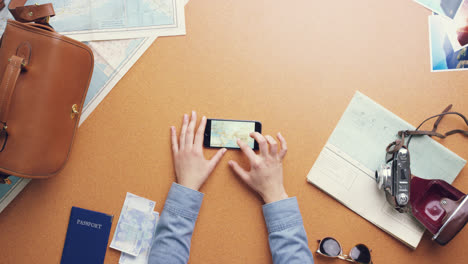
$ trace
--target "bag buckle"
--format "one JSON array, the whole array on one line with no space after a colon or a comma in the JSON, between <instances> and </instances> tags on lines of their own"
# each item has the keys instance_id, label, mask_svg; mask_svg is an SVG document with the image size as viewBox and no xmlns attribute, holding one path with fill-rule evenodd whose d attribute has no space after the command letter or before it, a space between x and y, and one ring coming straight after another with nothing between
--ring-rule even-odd
<instances>
[{"instance_id":1,"label":"bag buckle","mask_svg":"<svg viewBox=\"0 0 468 264\"><path fill-rule=\"evenodd\" d=\"M24 60L21 62L21 66L22 68L26 67L26 64ZM11 62L11 58L10 59L9 57L8 62Z\"/></svg>"},{"instance_id":2,"label":"bag buckle","mask_svg":"<svg viewBox=\"0 0 468 264\"><path fill-rule=\"evenodd\" d=\"M74 119L74 117L80 113L78 109L78 105L77 104L73 104L75 105L72 105L70 117L72 118L70 119Z\"/></svg>"},{"instance_id":3,"label":"bag buckle","mask_svg":"<svg viewBox=\"0 0 468 264\"><path fill-rule=\"evenodd\" d=\"M48 17L43 17L43 21L47 24L49 24L50 16L46 16ZM33 16L33 12L29 12L28 14L29 16ZM40 6L40 4L36 3L35 2L35 6Z\"/></svg>"}]
</instances>

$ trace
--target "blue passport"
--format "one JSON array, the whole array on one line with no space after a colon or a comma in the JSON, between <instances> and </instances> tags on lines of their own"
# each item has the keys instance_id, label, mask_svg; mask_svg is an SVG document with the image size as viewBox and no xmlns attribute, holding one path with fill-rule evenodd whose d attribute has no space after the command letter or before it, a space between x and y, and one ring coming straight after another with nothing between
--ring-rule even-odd
<instances>
[{"instance_id":1,"label":"blue passport","mask_svg":"<svg viewBox=\"0 0 468 264\"><path fill-rule=\"evenodd\" d=\"M61 264L84 264L104 263L105 255L107 248L113 217L113 215L106 214L76 207L72 207L71 213L61 260Z\"/></svg>"}]
</instances>

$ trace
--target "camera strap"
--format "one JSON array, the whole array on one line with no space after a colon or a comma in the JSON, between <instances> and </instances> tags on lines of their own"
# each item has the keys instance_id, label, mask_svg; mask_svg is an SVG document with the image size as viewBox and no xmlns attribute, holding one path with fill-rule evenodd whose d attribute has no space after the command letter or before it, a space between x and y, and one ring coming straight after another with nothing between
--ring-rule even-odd
<instances>
[{"instance_id":1,"label":"camera strap","mask_svg":"<svg viewBox=\"0 0 468 264\"><path fill-rule=\"evenodd\" d=\"M444 139L448 136L455 134L461 134L468 137L468 130L457 129L451 130L443 134L437 132L437 128L444 117L448 115L455 115L461 117L464 121L468 127L468 119L462 114L458 112L450 111L452 109L452 105L450 105L444 109L441 114L438 114L430 117L425 120L414 130L407 130L399 131L398 134L401 138L393 142L388 145L386 150L388 154L392 154L400 150L403 147L408 149L412 136L421 136L426 135L431 137L433 136ZM437 119L434 124L432 130L418 130L422 125L428 121L437 117ZM408 137L408 141L405 146L405 137Z\"/></svg>"},{"instance_id":2,"label":"camera strap","mask_svg":"<svg viewBox=\"0 0 468 264\"><path fill-rule=\"evenodd\" d=\"M415 130L411 130L399 131L398 133L400 137L404 134L405 136L409 136L408 141L408 146L412 136L426 135L431 136L435 136L443 139L450 135L457 134L461 134L468 137L468 130L457 129L449 131L444 134L438 133L437 130L438 126L444 117L448 115L455 115L461 117L464 121L468 127L468 119L462 114L458 112L450 111L453 105L449 105L449 106L445 108L441 114L435 115L428 118L421 123ZM437 117L438 118L434 124L432 130L430 131L418 130L425 122Z\"/></svg>"}]
</instances>

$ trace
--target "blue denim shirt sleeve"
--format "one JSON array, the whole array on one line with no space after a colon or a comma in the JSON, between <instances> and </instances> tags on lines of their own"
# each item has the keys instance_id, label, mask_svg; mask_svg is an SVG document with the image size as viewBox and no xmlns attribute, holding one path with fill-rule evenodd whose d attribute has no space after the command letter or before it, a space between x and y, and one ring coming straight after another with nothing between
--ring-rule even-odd
<instances>
[{"instance_id":1,"label":"blue denim shirt sleeve","mask_svg":"<svg viewBox=\"0 0 468 264\"><path fill-rule=\"evenodd\" d=\"M296 263L301 264L310 264L314 263L312 254L308 246L307 236L303 224L302 217L299 210L297 199L294 197L263 205L263 212L269 235L268 236L270 248L274 264L281 264L285 263L292 264Z\"/></svg>"},{"instance_id":2,"label":"blue denim shirt sleeve","mask_svg":"<svg viewBox=\"0 0 468 264\"><path fill-rule=\"evenodd\" d=\"M171 264L187 263L189 258L190 248L192 235L197 217L200 209L203 198L203 194L199 192L173 182L167 198L157 226L154 240L147 263L152 264L158 263Z\"/></svg>"},{"instance_id":3,"label":"blue denim shirt sleeve","mask_svg":"<svg viewBox=\"0 0 468 264\"><path fill-rule=\"evenodd\" d=\"M172 264L187 263L189 258L191 239L195 224L201 205L203 198L203 194L175 183L173 183L168 195L165 205L158 223L154 240L149 257L148 263L153 264L157 263ZM286 263L291 264L297 263L304 264L313 263L313 258L308 246L307 238L296 198L290 198L280 201L264 205L263 210L264 216L268 231L269 242L274 264Z\"/></svg>"}]
</instances>

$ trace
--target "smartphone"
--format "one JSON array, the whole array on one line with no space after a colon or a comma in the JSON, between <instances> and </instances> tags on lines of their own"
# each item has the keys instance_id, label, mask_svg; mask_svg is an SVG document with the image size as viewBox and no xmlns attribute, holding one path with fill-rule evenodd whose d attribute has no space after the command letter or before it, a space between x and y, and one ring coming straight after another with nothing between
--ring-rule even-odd
<instances>
[{"instance_id":1,"label":"smartphone","mask_svg":"<svg viewBox=\"0 0 468 264\"><path fill-rule=\"evenodd\" d=\"M204 146L214 148L226 148L239 149L237 142L238 138L242 140L248 144L252 149L258 150L258 143L254 139L249 136L251 132L257 132L261 133L262 126L260 122L256 121L238 120L216 119L207 119L207 122L204 135Z\"/></svg>"}]
</instances>

